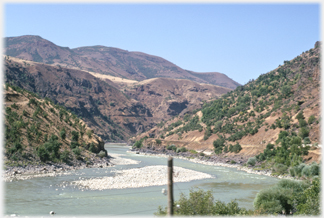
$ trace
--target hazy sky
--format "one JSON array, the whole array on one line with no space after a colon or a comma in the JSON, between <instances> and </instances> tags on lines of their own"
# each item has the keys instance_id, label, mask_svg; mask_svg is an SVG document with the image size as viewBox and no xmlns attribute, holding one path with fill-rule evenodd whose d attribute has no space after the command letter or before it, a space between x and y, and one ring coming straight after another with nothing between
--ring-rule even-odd
<instances>
[{"instance_id":1,"label":"hazy sky","mask_svg":"<svg viewBox=\"0 0 324 218\"><path fill-rule=\"evenodd\" d=\"M184 69L199 72L221 72L243 85L251 79L255 79L261 74L271 71L285 60L290 60L314 46L315 42L320 40L320 4L313 4L191 4L60 4L12 4L6 3L4 7L4 36L38 35L60 46L74 48L84 46L101 45L118 48L130 51L139 51L149 54L159 56L175 64Z\"/></svg>"}]
</instances>

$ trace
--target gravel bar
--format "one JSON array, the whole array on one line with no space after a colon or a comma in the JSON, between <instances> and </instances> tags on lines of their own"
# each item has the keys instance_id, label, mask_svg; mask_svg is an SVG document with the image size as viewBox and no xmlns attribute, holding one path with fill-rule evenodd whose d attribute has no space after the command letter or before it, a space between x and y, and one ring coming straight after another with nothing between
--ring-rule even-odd
<instances>
[{"instance_id":1,"label":"gravel bar","mask_svg":"<svg viewBox=\"0 0 324 218\"><path fill-rule=\"evenodd\" d=\"M114 189L136 188L141 187L156 186L167 185L167 166L156 165L154 166L148 166L140 168L129 169L125 170L117 170L115 176L109 177L94 178L85 180L81 179L81 180L71 182L71 185L77 186L81 189L97 190ZM214 178L212 175L196 171L174 166L173 169L173 182L188 182L193 180L197 180L210 178Z\"/></svg>"}]
</instances>

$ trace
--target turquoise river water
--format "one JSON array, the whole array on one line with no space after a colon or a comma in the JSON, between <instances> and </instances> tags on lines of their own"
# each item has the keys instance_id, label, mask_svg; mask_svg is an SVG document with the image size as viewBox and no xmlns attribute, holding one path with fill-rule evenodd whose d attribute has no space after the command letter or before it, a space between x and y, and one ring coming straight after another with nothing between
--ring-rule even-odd
<instances>
[{"instance_id":1,"label":"turquoise river water","mask_svg":"<svg viewBox=\"0 0 324 218\"><path fill-rule=\"evenodd\" d=\"M53 177L34 178L29 180L23 180L10 182L6 182L4 188L4 211L6 215L15 214L19 216L50 216L49 211L54 211L59 216L88 216L92 215L107 216L132 216L147 215L152 216L159 206L167 206L167 197L160 192L166 186L156 186L136 188L104 190L100 191L96 190L81 190L73 186L62 187L62 183L78 180L80 176L83 178L100 177L113 175L115 170L136 168L153 165L167 165L167 158L134 154L125 152L130 148L119 144L106 144L105 146L109 154L123 154L125 158L142 161L138 164L134 165L122 165L106 168L92 168L78 170L69 175ZM173 165L210 174L216 178L197 180L189 182L174 183L174 199L177 200L181 192L188 195L190 189L197 187L206 190L211 190L215 199L226 202L236 199L240 207L244 207L248 209L253 209L253 201L257 192L264 188L271 186L277 183L279 179L266 176L251 174L231 168L198 164L189 161L174 158Z\"/></svg>"}]
</instances>

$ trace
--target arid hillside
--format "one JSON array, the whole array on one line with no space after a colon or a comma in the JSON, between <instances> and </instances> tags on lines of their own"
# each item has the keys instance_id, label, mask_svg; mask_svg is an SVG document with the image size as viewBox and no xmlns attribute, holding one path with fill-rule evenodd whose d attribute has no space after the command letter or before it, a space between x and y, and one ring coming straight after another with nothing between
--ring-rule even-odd
<instances>
[{"instance_id":1,"label":"arid hillside","mask_svg":"<svg viewBox=\"0 0 324 218\"><path fill-rule=\"evenodd\" d=\"M166 147L173 144L187 149L204 150L218 153L219 155L232 156L238 155L250 157L263 153L269 143L277 145L288 143L295 143L297 147L303 150L302 146L309 144L314 145L305 158L309 161L320 161L320 153L317 145L320 141L320 43L317 41L314 48L309 50L289 61L284 61L283 65L261 76L257 79L226 94L216 100L203 104L202 109L186 113L165 122L162 122L151 130L136 137L130 141L134 142L141 139L144 146L153 147L151 146ZM241 145L242 149L239 153L235 152L229 152L229 148L237 143ZM282 142L284 135L294 138L295 142Z\"/></svg>"},{"instance_id":2,"label":"arid hillside","mask_svg":"<svg viewBox=\"0 0 324 218\"><path fill-rule=\"evenodd\" d=\"M90 46L71 49L67 47L60 47L49 41L38 36L26 35L27 36L11 37L5 38L5 45L4 54L22 59L49 64L59 65L63 67L89 71L118 77L140 81L147 79L160 77L180 79L186 79L200 83L212 84L229 88L234 89L240 84L229 78L224 74L216 72L208 73L197 73L185 70L162 58L155 56L139 52L131 52L116 48L101 46Z\"/></svg>"},{"instance_id":3,"label":"arid hillside","mask_svg":"<svg viewBox=\"0 0 324 218\"><path fill-rule=\"evenodd\" d=\"M143 130L147 127L155 124L149 122L152 116L150 110L137 101L131 99L112 85L84 71L64 68L19 59L5 56L5 82L11 84L18 86L27 90L38 94L42 97L51 99L56 103L64 106L78 115L100 136L105 140L122 140Z\"/></svg>"},{"instance_id":4,"label":"arid hillside","mask_svg":"<svg viewBox=\"0 0 324 218\"><path fill-rule=\"evenodd\" d=\"M107 157L107 152L104 148L104 141L98 136L87 125L84 121L61 106L55 104L48 99L41 99L34 93L23 90L18 87L6 85L5 92L5 131L4 162L8 167L14 164L22 166L29 165L38 165L42 163L48 162L60 164L77 165L83 163L92 164L102 158Z\"/></svg>"},{"instance_id":5,"label":"arid hillside","mask_svg":"<svg viewBox=\"0 0 324 218\"><path fill-rule=\"evenodd\" d=\"M231 91L231 89L213 85L196 83L189 80L180 79L158 78L152 78L154 79L145 80L137 83L133 83L130 87L124 88L125 93L132 98L144 103L150 110L153 116L154 117L159 118L160 121L169 119L173 116L191 111L201 107L204 102L216 99L227 92Z\"/></svg>"},{"instance_id":6,"label":"arid hillside","mask_svg":"<svg viewBox=\"0 0 324 218\"><path fill-rule=\"evenodd\" d=\"M87 124L101 137L107 141L119 141L126 140L134 135L148 130L161 121L169 119L174 116L189 110L200 108L203 102L208 102L231 90L231 89L208 84L201 84L187 80L161 78L157 78L141 81L132 80L120 78L87 71L72 69L29 61L7 56L5 56L5 82L39 94L42 97L47 97L51 99L56 103L63 105L84 119Z\"/></svg>"}]
</instances>

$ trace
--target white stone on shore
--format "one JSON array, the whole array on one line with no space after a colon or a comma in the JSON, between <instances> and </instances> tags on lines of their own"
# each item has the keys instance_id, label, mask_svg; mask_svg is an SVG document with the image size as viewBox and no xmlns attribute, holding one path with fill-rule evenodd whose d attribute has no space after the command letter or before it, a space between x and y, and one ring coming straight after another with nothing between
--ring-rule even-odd
<instances>
[{"instance_id":1,"label":"white stone on shore","mask_svg":"<svg viewBox=\"0 0 324 218\"><path fill-rule=\"evenodd\" d=\"M167 166L148 166L140 168L132 169L116 171L116 175L113 177L108 177L94 178L86 180L73 181L71 184L79 186L81 188L86 188L92 190L117 189L132 188L152 186L158 186L167 184ZM180 167L173 167L174 175L178 175L172 179L175 182L188 182L194 180L204 179L209 178L215 178L209 174L203 173L196 171L187 169Z\"/></svg>"}]
</instances>

